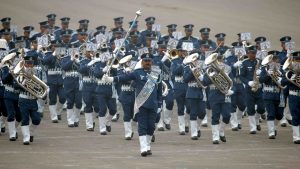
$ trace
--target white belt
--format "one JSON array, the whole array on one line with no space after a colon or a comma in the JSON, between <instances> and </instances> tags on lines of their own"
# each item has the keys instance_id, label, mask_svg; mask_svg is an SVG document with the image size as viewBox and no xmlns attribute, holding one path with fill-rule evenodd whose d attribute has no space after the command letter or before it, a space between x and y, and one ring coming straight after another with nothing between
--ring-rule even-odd
<instances>
[{"instance_id":1,"label":"white belt","mask_svg":"<svg viewBox=\"0 0 300 169\"><path fill-rule=\"evenodd\" d=\"M121 91L134 91L134 89L129 85L122 85L121 87Z\"/></svg>"},{"instance_id":2,"label":"white belt","mask_svg":"<svg viewBox=\"0 0 300 169\"><path fill-rule=\"evenodd\" d=\"M263 86L263 91L266 92L275 93L279 93L280 91L280 89L276 86Z\"/></svg>"},{"instance_id":3,"label":"white belt","mask_svg":"<svg viewBox=\"0 0 300 169\"><path fill-rule=\"evenodd\" d=\"M67 77L79 77L79 73L77 72L66 72L65 75Z\"/></svg>"},{"instance_id":4,"label":"white belt","mask_svg":"<svg viewBox=\"0 0 300 169\"><path fill-rule=\"evenodd\" d=\"M218 89L215 85L211 85L209 86L210 90L218 90Z\"/></svg>"},{"instance_id":5,"label":"white belt","mask_svg":"<svg viewBox=\"0 0 300 169\"><path fill-rule=\"evenodd\" d=\"M183 77L181 76L175 76L175 82L183 83Z\"/></svg>"},{"instance_id":6,"label":"white belt","mask_svg":"<svg viewBox=\"0 0 300 169\"><path fill-rule=\"evenodd\" d=\"M82 81L85 83L91 83L95 81L90 77L83 77Z\"/></svg>"},{"instance_id":7,"label":"white belt","mask_svg":"<svg viewBox=\"0 0 300 169\"><path fill-rule=\"evenodd\" d=\"M50 70L52 71L48 71L48 75L61 75L63 73L60 71L54 71Z\"/></svg>"},{"instance_id":8,"label":"white belt","mask_svg":"<svg viewBox=\"0 0 300 169\"><path fill-rule=\"evenodd\" d=\"M188 87L193 87L200 88L196 82L189 82L188 85Z\"/></svg>"},{"instance_id":9,"label":"white belt","mask_svg":"<svg viewBox=\"0 0 300 169\"><path fill-rule=\"evenodd\" d=\"M300 90L289 90L289 95L298 96L300 97Z\"/></svg>"},{"instance_id":10,"label":"white belt","mask_svg":"<svg viewBox=\"0 0 300 169\"><path fill-rule=\"evenodd\" d=\"M34 67L34 69L38 71L42 71L42 67L38 66Z\"/></svg>"},{"instance_id":11,"label":"white belt","mask_svg":"<svg viewBox=\"0 0 300 169\"><path fill-rule=\"evenodd\" d=\"M234 82L240 84L243 82L239 79L241 78L234 78Z\"/></svg>"},{"instance_id":12,"label":"white belt","mask_svg":"<svg viewBox=\"0 0 300 169\"><path fill-rule=\"evenodd\" d=\"M19 91L10 86L6 85L3 86L5 86L5 90L13 93L18 93Z\"/></svg>"},{"instance_id":13,"label":"white belt","mask_svg":"<svg viewBox=\"0 0 300 169\"><path fill-rule=\"evenodd\" d=\"M99 85L112 85L112 83L110 82L105 81L101 80L98 80L97 83Z\"/></svg>"},{"instance_id":14,"label":"white belt","mask_svg":"<svg viewBox=\"0 0 300 169\"><path fill-rule=\"evenodd\" d=\"M33 96L34 95L24 93L20 93L19 96L19 98L28 99L32 100L37 98Z\"/></svg>"}]
</instances>

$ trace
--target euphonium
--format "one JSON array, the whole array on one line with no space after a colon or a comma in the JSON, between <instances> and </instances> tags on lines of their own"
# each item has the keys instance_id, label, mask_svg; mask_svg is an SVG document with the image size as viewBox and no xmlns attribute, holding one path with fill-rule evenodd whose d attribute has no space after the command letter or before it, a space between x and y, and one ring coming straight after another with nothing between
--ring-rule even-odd
<instances>
[{"instance_id":1,"label":"euphonium","mask_svg":"<svg viewBox=\"0 0 300 169\"><path fill-rule=\"evenodd\" d=\"M218 55L218 53L213 53L205 59L205 63L208 67L206 71L207 74L209 78L212 82L219 90L221 92L224 94L227 94L233 84L231 79L230 78L225 72L223 69L221 69L217 59Z\"/></svg>"},{"instance_id":2,"label":"euphonium","mask_svg":"<svg viewBox=\"0 0 300 169\"><path fill-rule=\"evenodd\" d=\"M268 75L270 76L274 83L276 83L277 86L282 89L286 88L286 86L283 86L279 83L278 82L280 76L281 78L282 74L276 67L268 65L272 60L273 59L273 55L269 55L265 57L262 62L262 65L265 66L265 69ZM271 74L270 75L268 70L270 70L274 73Z\"/></svg>"},{"instance_id":3,"label":"euphonium","mask_svg":"<svg viewBox=\"0 0 300 169\"><path fill-rule=\"evenodd\" d=\"M44 82L34 75L32 71L26 71L24 67L25 61L23 60L21 60L16 66L14 69L13 73L16 81L21 87L34 96L40 99L46 98L48 87Z\"/></svg>"},{"instance_id":4,"label":"euphonium","mask_svg":"<svg viewBox=\"0 0 300 169\"><path fill-rule=\"evenodd\" d=\"M288 81L297 86L300 87L300 72L297 72L293 70L293 68L292 63L294 62L292 58L293 57L289 57L285 62L283 66L283 70L287 71L286 72L286 74L285 75Z\"/></svg>"},{"instance_id":5,"label":"euphonium","mask_svg":"<svg viewBox=\"0 0 300 169\"><path fill-rule=\"evenodd\" d=\"M200 78L201 75L203 75L202 67L200 65L196 65L195 62L198 59L199 55L198 53L193 53L195 54L192 54L186 57L185 58L183 62L185 64L189 66L196 81L199 87L206 88L202 83L199 78Z\"/></svg>"}]
</instances>

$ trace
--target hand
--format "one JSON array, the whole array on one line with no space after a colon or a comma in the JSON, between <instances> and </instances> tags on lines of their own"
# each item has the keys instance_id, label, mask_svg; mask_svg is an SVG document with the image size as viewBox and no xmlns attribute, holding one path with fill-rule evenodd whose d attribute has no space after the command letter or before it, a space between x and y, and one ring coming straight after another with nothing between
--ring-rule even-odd
<instances>
[{"instance_id":1,"label":"hand","mask_svg":"<svg viewBox=\"0 0 300 169\"><path fill-rule=\"evenodd\" d=\"M157 113L161 113L162 109L160 108L158 108L157 111Z\"/></svg>"},{"instance_id":2,"label":"hand","mask_svg":"<svg viewBox=\"0 0 300 169\"><path fill-rule=\"evenodd\" d=\"M108 66L106 66L101 70L105 73L108 71Z\"/></svg>"},{"instance_id":3,"label":"hand","mask_svg":"<svg viewBox=\"0 0 300 169\"><path fill-rule=\"evenodd\" d=\"M96 62L97 61L93 60L91 61L86 65L90 67L91 66L95 64Z\"/></svg>"},{"instance_id":4,"label":"hand","mask_svg":"<svg viewBox=\"0 0 300 169\"><path fill-rule=\"evenodd\" d=\"M282 78L280 77L278 77L277 83L281 84Z\"/></svg>"},{"instance_id":5,"label":"hand","mask_svg":"<svg viewBox=\"0 0 300 169\"><path fill-rule=\"evenodd\" d=\"M256 69L256 74L258 77L261 73L261 70L259 69L257 71Z\"/></svg>"},{"instance_id":6,"label":"hand","mask_svg":"<svg viewBox=\"0 0 300 169\"><path fill-rule=\"evenodd\" d=\"M271 75L275 72L273 70L269 70L267 71L269 75Z\"/></svg>"},{"instance_id":7,"label":"hand","mask_svg":"<svg viewBox=\"0 0 300 169\"><path fill-rule=\"evenodd\" d=\"M130 67L126 67L125 70L126 72L130 72L132 69Z\"/></svg>"},{"instance_id":8,"label":"hand","mask_svg":"<svg viewBox=\"0 0 300 169\"><path fill-rule=\"evenodd\" d=\"M214 72L210 72L209 75L210 77L215 75L217 73Z\"/></svg>"},{"instance_id":9,"label":"hand","mask_svg":"<svg viewBox=\"0 0 300 169\"><path fill-rule=\"evenodd\" d=\"M199 77L199 80L202 81L203 81L204 77L204 75L202 73Z\"/></svg>"},{"instance_id":10,"label":"hand","mask_svg":"<svg viewBox=\"0 0 300 169\"><path fill-rule=\"evenodd\" d=\"M80 61L78 57L77 59L75 59L76 64L77 63L80 63Z\"/></svg>"},{"instance_id":11,"label":"hand","mask_svg":"<svg viewBox=\"0 0 300 169\"><path fill-rule=\"evenodd\" d=\"M249 81L248 84L251 88L252 87L254 86L254 81Z\"/></svg>"},{"instance_id":12,"label":"hand","mask_svg":"<svg viewBox=\"0 0 300 169\"><path fill-rule=\"evenodd\" d=\"M240 67L242 65L242 61L237 61L236 64L235 62L233 66L236 68L236 67Z\"/></svg>"},{"instance_id":13,"label":"hand","mask_svg":"<svg viewBox=\"0 0 300 169\"><path fill-rule=\"evenodd\" d=\"M229 91L228 89L228 93L227 91L226 96L229 96L233 94L234 92L234 91L230 89Z\"/></svg>"},{"instance_id":14,"label":"hand","mask_svg":"<svg viewBox=\"0 0 300 169\"><path fill-rule=\"evenodd\" d=\"M37 47L37 51L40 52L42 51L42 45L38 45Z\"/></svg>"},{"instance_id":15,"label":"hand","mask_svg":"<svg viewBox=\"0 0 300 169\"><path fill-rule=\"evenodd\" d=\"M102 78L103 81L111 83L113 82L113 77L110 77L106 74L104 74Z\"/></svg>"},{"instance_id":16,"label":"hand","mask_svg":"<svg viewBox=\"0 0 300 169\"><path fill-rule=\"evenodd\" d=\"M165 54L161 60L163 62L165 62L169 57L169 53L165 52L163 53Z\"/></svg>"}]
</instances>

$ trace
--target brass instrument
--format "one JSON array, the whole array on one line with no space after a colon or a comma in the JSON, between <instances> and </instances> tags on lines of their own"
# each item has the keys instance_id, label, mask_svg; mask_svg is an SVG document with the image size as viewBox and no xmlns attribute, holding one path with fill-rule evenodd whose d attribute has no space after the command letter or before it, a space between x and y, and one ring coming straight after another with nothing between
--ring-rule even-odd
<instances>
[{"instance_id":1,"label":"brass instrument","mask_svg":"<svg viewBox=\"0 0 300 169\"><path fill-rule=\"evenodd\" d=\"M162 96L164 96L168 95L168 89L169 91L168 86L163 80L162 83Z\"/></svg>"},{"instance_id":2,"label":"brass instrument","mask_svg":"<svg viewBox=\"0 0 300 169\"><path fill-rule=\"evenodd\" d=\"M282 74L276 67L273 67L268 65L272 60L274 56L272 55L268 55L268 56L264 58L262 62L262 66L265 66L265 69L268 75L270 76L274 83L276 83L277 86L282 89L286 88L286 86L283 86L279 83L278 82L280 76L281 78ZM269 74L268 70L272 70L273 73L271 74Z\"/></svg>"},{"instance_id":3,"label":"brass instrument","mask_svg":"<svg viewBox=\"0 0 300 169\"><path fill-rule=\"evenodd\" d=\"M300 87L300 72L297 72L293 70L293 64L292 66L293 60L292 56L291 58L290 56L285 62L283 66L283 71L284 69L286 71L285 75L288 81L297 86Z\"/></svg>"},{"instance_id":4,"label":"brass instrument","mask_svg":"<svg viewBox=\"0 0 300 169\"><path fill-rule=\"evenodd\" d=\"M1 64L4 65L8 66L11 72L13 70L17 64L19 60L17 53L13 52L15 53L11 53L7 55L2 59Z\"/></svg>"},{"instance_id":5,"label":"brass instrument","mask_svg":"<svg viewBox=\"0 0 300 169\"><path fill-rule=\"evenodd\" d=\"M233 84L232 80L230 78L225 72L225 70L221 69L217 59L218 55L218 53L213 53L205 59L205 63L208 67L206 71L207 74L209 78L212 82L219 90L221 92L224 94L228 94L228 90L230 90Z\"/></svg>"},{"instance_id":6,"label":"brass instrument","mask_svg":"<svg viewBox=\"0 0 300 169\"><path fill-rule=\"evenodd\" d=\"M47 94L48 86L41 80L36 76L34 75L32 71L26 71L24 65L25 65L25 61L23 60L21 60L16 66L13 71L14 77L16 81L21 87L34 96L40 99L41 99L45 98Z\"/></svg>"},{"instance_id":7,"label":"brass instrument","mask_svg":"<svg viewBox=\"0 0 300 169\"><path fill-rule=\"evenodd\" d=\"M251 88L252 91L255 92L259 89L260 85L259 81L259 77L260 76L256 75L256 71L260 68L260 64L261 64L259 60L257 59L256 58L257 62L257 65L256 63L255 69L253 74L253 78L254 86L252 87Z\"/></svg>"},{"instance_id":8,"label":"brass instrument","mask_svg":"<svg viewBox=\"0 0 300 169\"><path fill-rule=\"evenodd\" d=\"M194 53L186 57L185 58L183 62L185 64L189 66L196 81L199 87L204 88L206 88L202 83L199 78L200 76L204 74L204 73L201 66L200 65L196 65L195 61L198 59L199 55L198 53Z\"/></svg>"}]
</instances>

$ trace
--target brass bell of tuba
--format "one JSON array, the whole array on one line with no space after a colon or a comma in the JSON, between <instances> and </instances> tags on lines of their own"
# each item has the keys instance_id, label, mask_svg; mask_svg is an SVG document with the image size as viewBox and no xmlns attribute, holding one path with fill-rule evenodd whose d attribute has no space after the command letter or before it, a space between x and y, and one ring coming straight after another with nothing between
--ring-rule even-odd
<instances>
[{"instance_id":1,"label":"brass bell of tuba","mask_svg":"<svg viewBox=\"0 0 300 169\"><path fill-rule=\"evenodd\" d=\"M289 57L285 62L282 68L286 71L285 76L286 77L288 81L297 86L300 87L300 74L299 72L295 72L293 69L292 62L293 64L293 58L291 57Z\"/></svg>"},{"instance_id":2,"label":"brass bell of tuba","mask_svg":"<svg viewBox=\"0 0 300 169\"><path fill-rule=\"evenodd\" d=\"M223 94L227 94L228 92L228 90L230 90L233 84L232 80L230 78L225 72L225 70L221 69L217 59L218 55L218 53L213 53L205 59L205 64L208 66L206 72L209 78L219 91L223 93Z\"/></svg>"},{"instance_id":3,"label":"brass bell of tuba","mask_svg":"<svg viewBox=\"0 0 300 169\"><path fill-rule=\"evenodd\" d=\"M23 61L22 59L16 66L13 71L14 76L17 83L25 90L34 96L40 99L42 99L46 97L48 89L48 86L41 80L30 71L26 71L24 67L25 63L24 59Z\"/></svg>"},{"instance_id":4,"label":"brass bell of tuba","mask_svg":"<svg viewBox=\"0 0 300 169\"><path fill-rule=\"evenodd\" d=\"M280 76L281 78L282 74L277 68L269 66L268 64L273 60L274 54L273 56L272 54L267 56L263 59L262 64L262 66L265 66L265 69L268 75L270 76L274 83L276 83L277 86L282 89L286 88L286 86L283 86L279 83L278 82ZM271 74L269 74L268 70L272 70L273 73Z\"/></svg>"}]
</instances>

